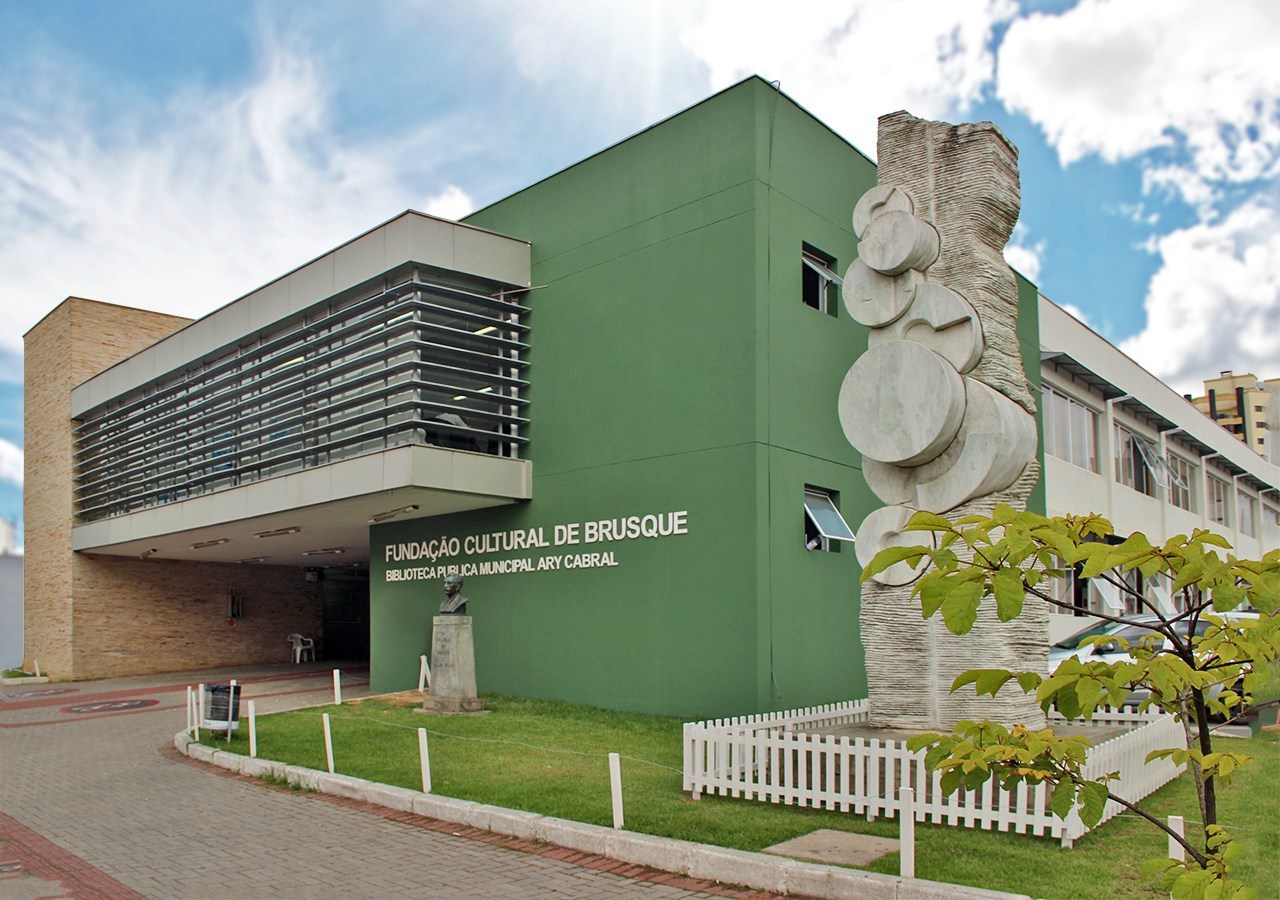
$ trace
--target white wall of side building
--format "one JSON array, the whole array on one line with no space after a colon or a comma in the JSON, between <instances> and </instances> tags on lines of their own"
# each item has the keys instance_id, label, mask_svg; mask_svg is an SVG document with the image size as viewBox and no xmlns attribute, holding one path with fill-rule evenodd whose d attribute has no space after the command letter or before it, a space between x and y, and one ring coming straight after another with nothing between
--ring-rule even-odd
<instances>
[{"instance_id":1,"label":"white wall of side building","mask_svg":"<svg viewBox=\"0 0 1280 900\"><path fill-rule=\"evenodd\" d=\"M1254 558L1280 545L1280 468L1249 450L1180 395L1065 311L1041 296L1040 313L1047 513L1053 515L1097 513L1111 520L1120 534L1141 530L1154 544L1196 528L1207 528L1225 536L1238 556ZM1051 617L1051 639L1057 641L1088 625L1089 616L1056 614ZM1175 602L1159 584L1144 587L1150 598L1164 605ZM1105 605L1119 600L1118 595L1100 596L1094 587L1090 602ZM1090 451L1089 420L1093 422Z\"/></svg>"}]
</instances>

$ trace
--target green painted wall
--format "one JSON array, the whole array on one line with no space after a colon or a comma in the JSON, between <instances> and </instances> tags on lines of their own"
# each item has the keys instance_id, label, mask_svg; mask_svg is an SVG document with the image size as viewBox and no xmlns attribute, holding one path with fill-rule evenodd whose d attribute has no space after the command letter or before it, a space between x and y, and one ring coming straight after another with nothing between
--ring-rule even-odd
<instances>
[{"instance_id":1,"label":"green painted wall","mask_svg":"<svg viewBox=\"0 0 1280 900\"><path fill-rule=\"evenodd\" d=\"M1033 388L1033 395L1038 401L1041 396L1042 380L1040 357L1038 288L1015 271L1018 293L1018 318L1016 324L1016 331L1026 375ZM1036 421L1038 439L1037 456L1041 474L1027 500L1027 508L1042 515L1046 514L1047 507L1046 503L1044 469L1044 433L1041 403L1037 402Z\"/></svg>"},{"instance_id":2,"label":"green painted wall","mask_svg":"<svg viewBox=\"0 0 1280 900\"><path fill-rule=\"evenodd\" d=\"M875 168L857 151L766 83L753 78L468 218L468 222L532 241L533 283L547 286L531 291L528 449L534 473L533 501L495 509L375 526L371 531L372 687L380 691L412 687L440 600L442 571L425 580L387 582L386 545L541 527L550 541L556 525L635 515L687 511L687 534L481 554L439 564L518 558L532 561L609 551L611 566L468 576L465 587L474 621L479 689L688 716L723 716L866 696L866 678L859 636L858 566L851 545L829 554L804 550L803 490L807 484L833 491L853 528L876 505L837 419L837 394L845 372L866 346L866 332L841 309L833 317L801 303L801 244L807 242L836 257L840 273L855 255L851 202L874 184ZM1038 346L1027 359L1038 384Z\"/></svg>"}]
</instances>

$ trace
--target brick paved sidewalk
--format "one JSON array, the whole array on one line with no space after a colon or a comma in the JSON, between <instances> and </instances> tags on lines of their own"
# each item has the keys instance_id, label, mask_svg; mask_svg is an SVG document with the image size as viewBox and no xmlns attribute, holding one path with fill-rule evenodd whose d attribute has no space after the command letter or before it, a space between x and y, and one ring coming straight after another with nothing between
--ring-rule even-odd
<instances>
[{"instance_id":1,"label":"brick paved sidewalk","mask_svg":"<svg viewBox=\"0 0 1280 900\"><path fill-rule=\"evenodd\" d=\"M9 897L11 888L45 878L49 896L128 897L200 898L437 896L442 897L690 897L685 887L713 887L602 859L504 838L449 823L398 814L352 802L276 790L239 777L218 777L200 765L157 750L185 725L185 676L157 676L109 682L39 686L72 692L43 696L12 686L0 690L0 813L0 894ZM199 676L199 681L237 677L244 685L244 699L257 699L260 709L323 703L332 690L329 668L283 666ZM344 698L367 693L355 672L344 676ZM63 712L76 704L94 708L86 714ZM99 703L126 703L136 708L116 711ZM4 872L5 860L23 867Z\"/></svg>"}]
</instances>

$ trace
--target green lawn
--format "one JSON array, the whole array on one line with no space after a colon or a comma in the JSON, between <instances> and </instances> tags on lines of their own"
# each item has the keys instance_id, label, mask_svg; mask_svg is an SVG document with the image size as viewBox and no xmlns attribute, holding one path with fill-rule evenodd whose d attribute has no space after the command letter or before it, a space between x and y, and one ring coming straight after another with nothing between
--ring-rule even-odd
<instances>
[{"instance_id":1,"label":"green lawn","mask_svg":"<svg viewBox=\"0 0 1280 900\"><path fill-rule=\"evenodd\" d=\"M477 717L425 716L385 698L262 717L258 721L258 756L321 770L326 768L320 713L331 713L337 772L420 790L416 728L428 727L434 793L601 825L612 824L607 753L621 752L627 829L752 851L824 827L896 838L897 820L868 821L855 815L715 797L692 801L681 790L681 722L676 719L620 713L542 700L485 696L491 714ZM1141 819L1117 818L1064 851L1055 840L942 826L917 826L917 877L1050 897L1162 897L1140 874L1142 861L1165 853L1166 839ZM1257 759L1221 793L1220 818L1224 824L1238 826L1237 837L1249 850L1237 874L1266 897L1280 897L1280 819L1275 813L1280 792L1280 735L1265 734L1249 741L1229 741ZM1183 814L1189 823L1199 820L1192 783L1185 776L1149 798L1144 807L1159 815ZM896 875L900 860L893 854L867 868ZM235 737L230 749L247 754L247 733ZM201 736L214 746L226 747L222 740Z\"/></svg>"}]
</instances>

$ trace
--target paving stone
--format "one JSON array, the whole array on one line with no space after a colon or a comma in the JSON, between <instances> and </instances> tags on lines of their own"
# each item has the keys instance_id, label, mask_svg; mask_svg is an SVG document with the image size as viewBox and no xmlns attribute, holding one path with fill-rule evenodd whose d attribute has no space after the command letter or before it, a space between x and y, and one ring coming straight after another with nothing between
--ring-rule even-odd
<instances>
[{"instance_id":1,"label":"paving stone","mask_svg":"<svg viewBox=\"0 0 1280 900\"><path fill-rule=\"evenodd\" d=\"M820 829L764 849L762 852L797 859L840 865L865 866L886 854L899 852L899 840L830 829Z\"/></svg>"},{"instance_id":2,"label":"paving stone","mask_svg":"<svg viewBox=\"0 0 1280 900\"><path fill-rule=\"evenodd\" d=\"M325 702L332 689L327 670L305 679L254 683L251 673L203 673L196 679L160 676L77 685L76 702L89 702L102 694L126 689L162 702L139 712L75 717L58 712L59 707L6 703L0 711L0 754L4 760L4 776L0 781L0 807L18 826L36 833L64 854L63 863L117 882L120 896L207 898L270 896L283 898L382 897L416 894L525 898L530 896L687 898L692 894L680 887L637 880L487 842L491 835L458 824L452 830L474 836L460 837L339 804L321 797L271 788L236 776L223 776L159 751L185 723L185 684L238 677L260 710ZM20 897L17 878L0 881L0 895ZM637 869L639 878L656 873Z\"/></svg>"}]
</instances>

